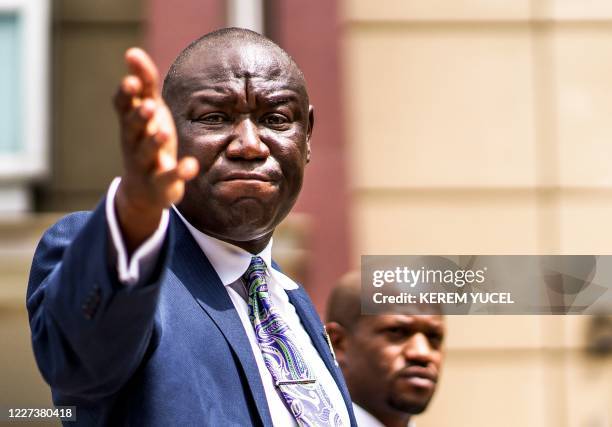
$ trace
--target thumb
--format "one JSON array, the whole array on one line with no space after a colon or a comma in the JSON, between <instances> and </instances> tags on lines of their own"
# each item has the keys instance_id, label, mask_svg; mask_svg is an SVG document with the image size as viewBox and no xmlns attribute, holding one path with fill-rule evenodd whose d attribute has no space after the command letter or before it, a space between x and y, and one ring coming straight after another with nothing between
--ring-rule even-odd
<instances>
[{"instance_id":1,"label":"thumb","mask_svg":"<svg viewBox=\"0 0 612 427\"><path fill-rule=\"evenodd\" d=\"M187 181L192 179L198 174L199 170L199 163L196 158L189 156L183 158L178 162L177 169L177 174L180 179Z\"/></svg>"}]
</instances>

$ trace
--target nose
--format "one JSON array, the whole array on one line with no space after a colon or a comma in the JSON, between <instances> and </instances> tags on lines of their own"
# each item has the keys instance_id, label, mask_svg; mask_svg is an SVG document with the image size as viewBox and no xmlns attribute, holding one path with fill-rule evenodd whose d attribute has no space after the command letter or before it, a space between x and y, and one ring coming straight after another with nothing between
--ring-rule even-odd
<instances>
[{"instance_id":1,"label":"nose","mask_svg":"<svg viewBox=\"0 0 612 427\"><path fill-rule=\"evenodd\" d=\"M232 134L232 140L228 145L226 149L227 157L235 159L254 160L267 158L270 154L268 146L259 139L257 127L250 118L244 118L237 123Z\"/></svg>"},{"instance_id":2,"label":"nose","mask_svg":"<svg viewBox=\"0 0 612 427\"><path fill-rule=\"evenodd\" d=\"M432 347L427 337L422 333L416 333L405 343L403 351L406 360L423 363L426 364L432 361L434 349Z\"/></svg>"}]
</instances>

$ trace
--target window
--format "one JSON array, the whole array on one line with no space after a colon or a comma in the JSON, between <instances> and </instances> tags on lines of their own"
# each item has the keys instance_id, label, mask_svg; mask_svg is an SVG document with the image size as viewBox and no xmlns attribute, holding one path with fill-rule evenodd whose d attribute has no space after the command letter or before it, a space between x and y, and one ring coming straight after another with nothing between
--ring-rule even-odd
<instances>
[{"instance_id":1,"label":"window","mask_svg":"<svg viewBox=\"0 0 612 427\"><path fill-rule=\"evenodd\" d=\"M0 0L0 95L0 172L0 212L16 212L29 210L28 182L43 175L47 172L47 160L49 133L48 122L48 83L49 0Z\"/></svg>"}]
</instances>

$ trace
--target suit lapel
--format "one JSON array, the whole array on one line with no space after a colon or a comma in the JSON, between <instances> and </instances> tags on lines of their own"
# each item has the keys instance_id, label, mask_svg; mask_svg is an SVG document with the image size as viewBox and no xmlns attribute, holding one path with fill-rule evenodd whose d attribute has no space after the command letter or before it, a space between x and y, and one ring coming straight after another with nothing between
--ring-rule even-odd
<instances>
[{"instance_id":1,"label":"suit lapel","mask_svg":"<svg viewBox=\"0 0 612 427\"><path fill-rule=\"evenodd\" d=\"M339 374L339 368L337 368L332 353L325 336L325 332L318 316L314 310L311 302L304 289L300 285L299 289L286 291L291 303L295 308L298 315L303 325L319 354L340 390L347 408L351 421L351 425L355 426L356 424L352 408L352 402L349 394L343 379Z\"/></svg>"},{"instance_id":2,"label":"suit lapel","mask_svg":"<svg viewBox=\"0 0 612 427\"><path fill-rule=\"evenodd\" d=\"M262 421L265 426L272 425L270 413L256 362L252 353L250 343L234 306L223 284L212 266L186 227L175 213L171 210L171 224L172 230L175 234L175 241L174 255L171 267L173 271L220 330L233 350L241 364Z\"/></svg>"}]
</instances>

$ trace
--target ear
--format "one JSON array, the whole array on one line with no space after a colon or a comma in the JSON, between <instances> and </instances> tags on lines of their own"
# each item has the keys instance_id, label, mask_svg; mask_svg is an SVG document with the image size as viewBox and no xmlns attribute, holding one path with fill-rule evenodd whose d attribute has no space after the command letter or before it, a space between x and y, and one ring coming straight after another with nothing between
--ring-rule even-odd
<instances>
[{"instance_id":1,"label":"ear","mask_svg":"<svg viewBox=\"0 0 612 427\"><path fill-rule=\"evenodd\" d=\"M309 105L309 112L308 116L309 120L308 119L307 138L306 142L307 144L307 158L306 160L308 164L310 161L311 155L311 151L310 142L312 134L314 123L314 107L311 105Z\"/></svg>"},{"instance_id":2,"label":"ear","mask_svg":"<svg viewBox=\"0 0 612 427\"><path fill-rule=\"evenodd\" d=\"M336 322L328 322L325 326L331 342L337 360L341 367L345 366L346 362L346 352L347 348L348 332L343 326Z\"/></svg>"}]
</instances>

